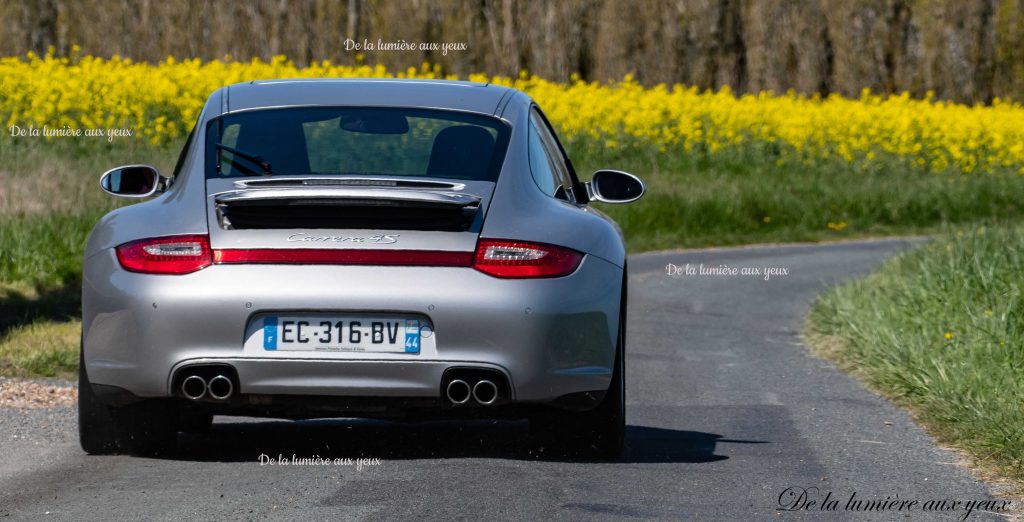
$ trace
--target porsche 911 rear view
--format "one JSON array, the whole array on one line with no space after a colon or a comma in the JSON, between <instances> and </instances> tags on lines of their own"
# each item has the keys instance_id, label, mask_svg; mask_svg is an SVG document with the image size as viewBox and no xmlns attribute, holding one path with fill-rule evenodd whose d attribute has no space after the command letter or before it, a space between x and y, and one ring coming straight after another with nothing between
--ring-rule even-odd
<instances>
[{"instance_id":1,"label":"porsche 911 rear view","mask_svg":"<svg viewBox=\"0 0 1024 522\"><path fill-rule=\"evenodd\" d=\"M88 453L173 453L178 432L207 427L215 414L301 419L338 416L396 419L528 418L538 442L592 455L610 457L622 450L625 412L626 255L620 229L592 204L636 201L645 189L636 176L604 169L582 182L540 108L524 94L508 87L464 82L388 80L280 80L230 85L211 94L170 176L138 163L112 169L101 177L101 189L113 195L147 199L115 210L100 219L88 241L84 265L79 417L81 445Z\"/></svg>"}]
</instances>

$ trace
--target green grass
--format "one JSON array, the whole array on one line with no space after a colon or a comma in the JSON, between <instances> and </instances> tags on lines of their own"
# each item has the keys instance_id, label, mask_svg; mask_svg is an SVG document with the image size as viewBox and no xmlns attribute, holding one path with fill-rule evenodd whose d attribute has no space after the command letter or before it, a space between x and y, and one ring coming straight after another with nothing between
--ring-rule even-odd
<instances>
[{"instance_id":1,"label":"green grass","mask_svg":"<svg viewBox=\"0 0 1024 522\"><path fill-rule=\"evenodd\" d=\"M99 175L110 167L128 163L149 163L157 165L163 172L170 172L177 152L174 148L154 149L136 143L82 146L71 141L33 143L16 146L9 140L0 138L0 375L74 378L77 370L80 329L80 294L82 255L89 232L101 216L123 202L103 194L98 187Z\"/></svg>"},{"instance_id":2,"label":"green grass","mask_svg":"<svg viewBox=\"0 0 1024 522\"><path fill-rule=\"evenodd\" d=\"M29 324L20 326L8 331L0 345L0 371L7 375L30 377L52 377L74 379L77 374L79 351L78 347L82 323L78 320L60 321L38 320Z\"/></svg>"},{"instance_id":3,"label":"green grass","mask_svg":"<svg viewBox=\"0 0 1024 522\"><path fill-rule=\"evenodd\" d=\"M912 409L940 440L968 450L980 463L991 465L1019 481L1024 481L1024 305L1024 227L1018 225L974 230L954 234L892 259L873 275L830 291L816 301L808 320L808 340L818 351L854 373L879 392Z\"/></svg>"},{"instance_id":4,"label":"green grass","mask_svg":"<svg viewBox=\"0 0 1024 522\"><path fill-rule=\"evenodd\" d=\"M715 153L664 151L636 143L610 151L589 142L579 141L567 145L582 178L603 167L630 171L644 178L649 191L641 201L627 205L597 205L620 223L631 251L768 242L814 241L883 235L929 233L946 228L996 222L1019 222L1024 214L1024 176L1003 172L965 176L955 172L925 172L896 157L869 167L832 160L784 159L774 147L768 145ZM13 368L3 348L15 338L25 339L21 329L37 324L60 325L78 316L82 255L86 238L98 218L123 202L103 194L97 184L100 173L113 166L129 163L151 163L170 173L181 143L154 149L139 141L112 143L74 140L20 141L0 137L0 374ZM77 339L62 348L65 352L77 347Z\"/></svg>"},{"instance_id":5,"label":"green grass","mask_svg":"<svg viewBox=\"0 0 1024 522\"><path fill-rule=\"evenodd\" d=\"M104 214L125 201L103 194L98 185L100 174L113 166L130 163L151 163L166 173L171 172L177 151L172 148L150 148L130 141L126 144L85 147L66 140L59 142L30 142L27 146L0 139L0 286L13 283L41 287L77 284L80 279L81 264L85 241L97 220Z\"/></svg>"},{"instance_id":6,"label":"green grass","mask_svg":"<svg viewBox=\"0 0 1024 522\"><path fill-rule=\"evenodd\" d=\"M59 214L48 216L16 216L3 219L0 231L0 249L4 254L0 261L0 280L11 282L22 282L38 285L60 285L77 283L80 278L84 242L96 221L104 212L84 211L70 214Z\"/></svg>"},{"instance_id":7,"label":"green grass","mask_svg":"<svg viewBox=\"0 0 1024 522\"><path fill-rule=\"evenodd\" d=\"M639 174L649 189L642 200L628 205L600 205L623 229L631 252L673 248L842 239L876 236L933 233L951 225L966 225L994 221L1016 221L1024 217L1024 177L1011 170L986 174L964 175L956 171L926 172L896 157L869 167L832 160L783 160L771 149L728 151L717 154L662 154L642 148L608 152L590 150L582 145L575 166L584 177L597 168L618 168Z\"/></svg>"}]
</instances>

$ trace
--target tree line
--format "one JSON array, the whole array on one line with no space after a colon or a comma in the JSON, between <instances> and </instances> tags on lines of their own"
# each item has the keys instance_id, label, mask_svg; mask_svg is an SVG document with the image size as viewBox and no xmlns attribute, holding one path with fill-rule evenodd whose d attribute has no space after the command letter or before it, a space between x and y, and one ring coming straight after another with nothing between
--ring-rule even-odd
<instances>
[{"instance_id":1,"label":"tree line","mask_svg":"<svg viewBox=\"0 0 1024 522\"><path fill-rule=\"evenodd\" d=\"M683 84L712 89L728 86L737 92L786 91L857 96L865 87L875 92L903 92L965 102L990 102L995 96L1024 100L1024 0L375 0L240 0L217 2L202 0L0 0L0 55L44 54L50 47L65 55L77 44L83 53L157 62L166 58L239 59L285 55L300 64L323 60L339 63L382 63L394 70L429 62L461 76L474 72L514 75L523 69L549 79L616 80L630 74L643 84ZM353 49L353 43L373 43L374 49ZM416 44L414 49L395 50L400 42ZM379 49L377 43L392 44L388 50Z\"/></svg>"}]
</instances>

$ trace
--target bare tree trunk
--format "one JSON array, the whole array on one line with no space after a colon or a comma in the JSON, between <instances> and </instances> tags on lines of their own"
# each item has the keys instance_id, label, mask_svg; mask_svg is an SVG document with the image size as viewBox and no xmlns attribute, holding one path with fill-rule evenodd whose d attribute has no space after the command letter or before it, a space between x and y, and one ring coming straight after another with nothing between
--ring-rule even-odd
<instances>
[{"instance_id":1,"label":"bare tree trunk","mask_svg":"<svg viewBox=\"0 0 1024 522\"><path fill-rule=\"evenodd\" d=\"M590 81L593 75L594 61L593 44L599 35L595 35L596 27L595 21L599 6L598 0L583 0L576 10L576 18L579 22L576 26L576 50L574 54L574 71L585 81Z\"/></svg>"},{"instance_id":2,"label":"bare tree trunk","mask_svg":"<svg viewBox=\"0 0 1024 522\"><path fill-rule=\"evenodd\" d=\"M41 55L46 53L49 47L55 45L57 41L57 32L58 10L55 0L38 0L23 3L23 18L25 25L29 27L28 36L28 50L32 50Z\"/></svg>"},{"instance_id":3,"label":"bare tree trunk","mask_svg":"<svg viewBox=\"0 0 1024 522\"><path fill-rule=\"evenodd\" d=\"M348 0L347 17L347 33L348 37L357 40L360 38L359 30L360 16L360 12L362 8L362 0Z\"/></svg>"},{"instance_id":4,"label":"bare tree trunk","mask_svg":"<svg viewBox=\"0 0 1024 522\"><path fill-rule=\"evenodd\" d=\"M493 6L494 2L491 0L481 0L480 7L480 13L483 20L485 21L493 55L500 56L503 50L501 42L502 38L498 32L498 24L497 15L494 10Z\"/></svg>"},{"instance_id":5,"label":"bare tree trunk","mask_svg":"<svg viewBox=\"0 0 1024 522\"><path fill-rule=\"evenodd\" d=\"M504 0L502 4L503 10L502 14L503 34L503 52L505 60L507 74L514 76L517 75L521 67L519 52L519 44L516 32L516 18L515 13L517 0Z\"/></svg>"}]
</instances>

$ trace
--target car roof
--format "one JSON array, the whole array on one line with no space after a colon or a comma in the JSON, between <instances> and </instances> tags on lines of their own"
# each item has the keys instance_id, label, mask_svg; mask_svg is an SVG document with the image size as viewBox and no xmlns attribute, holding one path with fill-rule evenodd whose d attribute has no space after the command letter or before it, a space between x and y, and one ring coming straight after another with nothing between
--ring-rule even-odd
<instances>
[{"instance_id":1,"label":"car roof","mask_svg":"<svg viewBox=\"0 0 1024 522\"><path fill-rule=\"evenodd\" d=\"M254 81L230 85L221 89L221 114L251 109L303 105L338 105L434 108L469 111L491 115L496 113L500 102L514 90L508 87L486 83L445 80L316 78L312 79L283 79Z\"/></svg>"}]
</instances>

